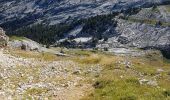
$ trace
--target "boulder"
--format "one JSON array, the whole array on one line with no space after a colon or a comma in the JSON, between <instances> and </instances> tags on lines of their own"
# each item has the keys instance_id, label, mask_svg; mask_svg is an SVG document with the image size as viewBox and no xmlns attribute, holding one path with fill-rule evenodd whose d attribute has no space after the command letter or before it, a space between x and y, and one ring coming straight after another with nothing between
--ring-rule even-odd
<instances>
[{"instance_id":1,"label":"boulder","mask_svg":"<svg viewBox=\"0 0 170 100\"><path fill-rule=\"evenodd\" d=\"M158 84L156 80L152 80L144 79L139 79L139 81L140 85L144 85L145 84L151 86L158 86Z\"/></svg>"},{"instance_id":2,"label":"boulder","mask_svg":"<svg viewBox=\"0 0 170 100\"><path fill-rule=\"evenodd\" d=\"M41 51L41 47L43 47L38 43L32 40L25 38L26 39L14 40L9 41L9 46L15 48L19 48L23 50L30 51Z\"/></svg>"},{"instance_id":3,"label":"boulder","mask_svg":"<svg viewBox=\"0 0 170 100\"><path fill-rule=\"evenodd\" d=\"M3 47L7 46L9 39L9 38L5 33L5 32L1 27L0 30L0 47Z\"/></svg>"}]
</instances>

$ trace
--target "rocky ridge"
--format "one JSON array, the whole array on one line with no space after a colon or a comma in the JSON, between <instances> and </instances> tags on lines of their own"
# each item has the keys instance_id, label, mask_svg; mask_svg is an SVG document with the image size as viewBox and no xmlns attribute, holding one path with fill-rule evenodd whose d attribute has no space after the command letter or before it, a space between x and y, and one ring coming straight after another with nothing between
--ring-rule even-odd
<instances>
[{"instance_id":1,"label":"rocky ridge","mask_svg":"<svg viewBox=\"0 0 170 100\"><path fill-rule=\"evenodd\" d=\"M7 45L9 40L8 36L6 36L5 32L0 26L0 47L8 46Z\"/></svg>"}]
</instances>

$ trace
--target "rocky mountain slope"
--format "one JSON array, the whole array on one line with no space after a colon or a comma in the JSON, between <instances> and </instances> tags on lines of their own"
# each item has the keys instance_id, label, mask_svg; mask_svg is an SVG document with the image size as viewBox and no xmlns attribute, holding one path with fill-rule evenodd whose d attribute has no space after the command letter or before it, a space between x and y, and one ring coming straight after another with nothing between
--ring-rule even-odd
<instances>
[{"instance_id":1,"label":"rocky mountain slope","mask_svg":"<svg viewBox=\"0 0 170 100\"><path fill-rule=\"evenodd\" d=\"M117 26L115 29L115 30L118 35L116 36L109 37L107 41L103 42L109 45L109 47L135 47L147 49L150 48L154 48L162 50L167 53L164 55L169 55L170 45L170 13L168 10L170 6L159 6L155 8L154 7L142 9L137 14L131 15L127 18L123 19L119 18L117 20Z\"/></svg>"},{"instance_id":2,"label":"rocky mountain slope","mask_svg":"<svg viewBox=\"0 0 170 100\"><path fill-rule=\"evenodd\" d=\"M145 51L135 50L137 51L135 56L127 55L126 56L115 53L102 52L96 51L72 49L64 49L64 51L68 56L57 56L51 53L44 52L40 52L24 51L17 49L11 49L8 48L4 49L0 49L0 99L6 100L21 99L28 99L33 100L37 99L74 100L96 100L97 97L99 100L104 99L112 100L116 98L116 100L126 99L131 98L135 100L142 99L147 100L151 98L154 100L159 100L161 99L166 100L170 100L170 88L169 84L170 80L170 63L162 58L162 55L157 51L147 50L149 51ZM55 48L49 49L50 50L54 50L59 52L59 49Z\"/></svg>"},{"instance_id":3,"label":"rocky mountain slope","mask_svg":"<svg viewBox=\"0 0 170 100\"><path fill-rule=\"evenodd\" d=\"M146 49L153 48L162 50L167 52L168 53L169 53L170 47L170 27L153 26L151 25L138 23L134 22L130 22L123 20L119 20L118 22L118 26L116 27L116 31L121 35L119 35L115 37L109 38L105 43L109 45L111 47L136 47Z\"/></svg>"},{"instance_id":4,"label":"rocky mountain slope","mask_svg":"<svg viewBox=\"0 0 170 100\"><path fill-rule=\"evenodd\" d=\"M164 54L169 56L170 44L170 14L169 10L170 6L168 5L162 5L164 6L159 6L147 8L143 8L134 12L130 15L127 15L124 13L119 14L115 16L115 14L111 15L107 15L107 17L96 17L92 18L97 20L88 19L91 20L84 25L84 23L79 25L74 29L67 33L66 37L65 38L58 41L59 43L64 41L70 44L70 45L74 44L79 46L79 45L83 44L83 46L88 47L93 46L94 42L95 43L97 48L102 49L107 48L112 50L112 48L124 48L135 47L143 49L148 49L152 48L162 50ZM72 39L68 38L70 37L74 38Z\"/></svg>"},{"instance_id":5,"label":"rocky mountain slope","mask_svg":"<svg viewBox=\"0 0 170 100\"><path fill-rule=\"evenodd\" d=\"M21 28L21 30L13 31L11 32L13 35L24 36L32 39L38 42L49 45L54 44L58 46L63 45L69 47L81 47L90 48L94 47L101 48L109 48L125 47L150 48L154 48L162 50L166 54L164 55L169 55L170 35L169 37L170 23L170 5L169 7L170 1L168 0L106 0L51 0L47 1L41 0L21 0L15 1L11 0L5 1L1 0L0 3L2 5L0 8L0 25L7 30L15 30ZM43 25L35 25L40 22ZM32 25L34 26L27 27L27 25ZM55 26L49 26L47 25L57 25Z\"/></svg>"},{"instance_id":6,"label":"rocky mountain slope","mask_svg":"<svg viewBox=\"0 0 170 100\"><path fill-rule=\"evenodd\" d=\"M77 19L85 18L98 15L106 14L117 11L119 12L122 10L126 10L133 7L133 8L138 7L148 7L153 5L154 4L165 4L169 3L169 0L47 0L49 1L41 0L1 0L0 3L0 24L6 27L12 23L19 27L23 25L27 25L41 22L51 24L51 25L63 22L71 21Z\"/></svg>"},{"instance_id":7,"label":"rocky mountain slope","mask_svg":"<svg viewBox=\"0 0 170 100\"><path fill-rule=\"evenodd\" d=\"M41 100L46 99L53 100L137 100L170 100L170 61L162 56L170 58L170 0L0 0L0 25L3 29L0 28L0 99L7 100L20 99ZM4 31L5 29L10 37L10 42ZM42 47L41 43L47 46ZM8 47L2 48L7 45L8 43Z\"/></svg>"}]
</instances>

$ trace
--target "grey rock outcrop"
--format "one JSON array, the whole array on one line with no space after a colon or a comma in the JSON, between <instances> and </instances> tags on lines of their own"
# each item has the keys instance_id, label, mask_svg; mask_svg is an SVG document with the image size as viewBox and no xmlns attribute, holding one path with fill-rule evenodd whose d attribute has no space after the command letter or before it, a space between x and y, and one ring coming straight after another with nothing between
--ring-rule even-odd
<instances>
[{"instance_id":1,"label":"grey rock outcrop","mask_svg":"<svg viewBox=\"0 0 170 100\"><path fill-rule=\"evenodd\" d=\"M23 50L34 51L41 51L41 47L43 47L38 43L29 39L23 39L21 40L15 40L9 41L9 46L15 48L19 48Z\"/></svg>"},{"instance_id":2,"label":"grey rock outcrop","mask_svg":"<svg viewBox=\"0 0 170 100\"><path fill-rule=\"evenodd\" d=\"M120 35L117 37L117 41L122 44L128 46L143 48L152 47L159 48L165 46L170 45L170 27L158 27L146 24L143 24L134 22L132 23L124 20L120 20L118 21L118 25L116 29L116 30Z\"/></svg>"},{"instance_id":3,"label":"grey rock outcrop","mask_svg":"<svg viewBox=\"0 0 170 100\"><path fill-rule=\"evenodd\" d=\"M9 39L7 35L6 36L5 32L1 27L0 30L0 47L4 47L7 46Z\"/></svg>"},{"instance_id":4,"label":"grey rock outcrop","mask_svg":"<svg viewBox=\"0 0 170 100\"><path fill-rule=\"evenodd\" d=\"M125 20L119 19L118 22L118 24L116 28L117 36L114 36L108 39L105 43L105 44L109 44L111 48L130 47L132 47L144 49L158 49L162 51L164 55L169 57L170 53L169 54L170 48L170 27L163 27L159 26L159 27L152 25L146 24L144 23L132 22Z\"/></svg>"},{"instance_id":5,"label":"grey rock outcrop","mask_svg":"<svg viewBox=\"0 0 170 100\"><path fill-rule=\"evenodd\" d=\"M158 84L156 80L152 80L144 79L139 79L140 86L141 85L146 85L144 84L148 85L153 86L158 86Z\"/></svg>"}]
</instances>

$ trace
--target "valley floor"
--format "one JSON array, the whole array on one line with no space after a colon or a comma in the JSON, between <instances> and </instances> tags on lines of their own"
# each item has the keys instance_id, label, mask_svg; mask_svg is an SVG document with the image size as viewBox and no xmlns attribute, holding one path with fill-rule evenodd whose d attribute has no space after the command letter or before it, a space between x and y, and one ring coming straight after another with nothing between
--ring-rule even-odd
<instances>
[{"instance_id":1,"label":"valley floor","mask_svg":"<svg viewBox=\"0 0 170 100\"><path fill-rule=\"evenodd\" d=\"M115 54L98 51L90 50L70 50L64 49L65 55L55 55L54 53L46 52L41 53L37 52L16 50L10 49L0 50L0 99L7 100L19 99L42 100L46 99L53 100L170 100L170 62L162 57L158 51L146 51L139 55L125 55ZM54 48L48 51L60 51L60 49Z\"/></svg>"}]
</instances>

